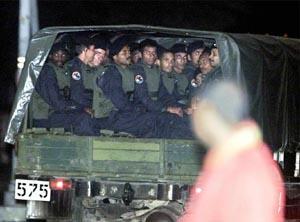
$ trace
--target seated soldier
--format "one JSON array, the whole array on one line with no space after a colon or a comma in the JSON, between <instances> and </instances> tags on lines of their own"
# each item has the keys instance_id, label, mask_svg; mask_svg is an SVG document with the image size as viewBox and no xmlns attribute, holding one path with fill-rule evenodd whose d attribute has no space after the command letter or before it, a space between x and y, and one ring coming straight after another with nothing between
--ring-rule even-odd
<instances>
[{"instance_id":1,"label":"seated soldier","mask_svg":"<svg viewBox=\"0 0 300 222\"><path fill-rule=\"evenodd\" d=\"M173 71L174 61L174 55L170 50L166 49L161 49L159 55L158 54L159 60L161 79L161 83L159 89L159 94L158 99L163 102L166 106L175 107L180 107L184 108L183 104L178 103L177 98L180 98L180 95L178 95L178 91L176 89L177 80L175 75Z\"/></svg>"},{"instance_id":2,"label":"seated soldier","mask_svg":"<svg viewBox=\"0 0 300 222\"><path fill-rule=\"evenodd\" d=\"M90 83L89 83L85 85L90 85L89 86L93 92L92 107L94 117L98 118L101 117L101 111L102 105L99 100L99 93L101 93L101 91L97 85L96 80L98 76L103 74L105 70L104 64L106 55L107 45L107 41L103 39L98 37L94 37L93 40L94 45L95 43L95 54L93 60L88 62L88 65L86 66L86 70L91 74L89 79Z\"/></svg>"},{"instance_id":3,"label":"seated soldier","mask_svg":"<svg viewBox=\"0 0 300 222\"><path fill-rule=\"evenodd\" d=\"M133 95L136 85L143 82L143 78L140 76L134 76L134 73L129 69L130 57L129 42L125 35L114 41L110 50L110 54L114 62L114 63L109 66L103 75L99 76L97 80L97 84L103 92L104 96L110 103L111 110L109 114L109 121L114 131L121 132L119 131L130 133L138 137L163 138L192 138L193 135L188 125L178 124L177 119L171 119L169 115L165 117L161 112L146 112L133 102Z\"/></svg>"},{"instance_id":4,"label":"seated soldier","mask_svg":"<svg viewBox=\"0 0 300 222\"><path fill-rule=\"evenodd\" d=\"M200 71L196 76L191 82L189 92L190 92L190 96L193 97L194 94L196 89L202 86L202 84L204 81L208 73L210 73L213 69L209 57L211 53L211 49L206 47L203 51L199 58L199 69Z\"/></svg>"},{"instance_id":5,"label":"seated soldier","mask_svg":"<svg viewBox=\"0 0 300 222\"><path fill-rule=\"evenodd\" d=\"M42 74L51 70L53 73L50 78L54 76L58 85L59 90L61 94L65 96L66 99L69 95L69 82L66 70L64 67L64 65L68 58L69 54L64 46L64 45L57 43L53 45L48 57L48 59L42 70L39 78L37 81L39 84ZM48 121L49 113L49 105L40 95L35 88L32 95L31 105L32 111L32 126L37 127L50 128L49 119Z\"/></svg>"},{"instance_id":6,"label":"seated soldier","mask_svg":"<svg viewBox=\"0 0 300 222\"><path fill-rule=\"evenodd\" d=\"M134 42L130 44L129 49L130 47L131 60L131 64L135 64L139 62L140 62L140 61L142 57L140 46L140 44L135 42Z\"/></svg>"},{"instance_id":7,"label":"seated soldier","mask_svg":"<svg viewBox=\"0 0 300 222\"><path fill-rule=\"evenodd\" d=\"M106 120L105 118L95 118L95 111L93 108L97 107L97 117L99 117L98 112L99 111L98 106L100 104L93 104L93 100L97 99L96 97L96 93L94 93L96 77L97 77L98 73L102 73L104 70L100 63L104 63L105 58L107 43L102 39L94 37L95 38L86 38L78 39L78 44L76 50L78 56L73 59L69 64L69 70L72 75L70 86L71 86L71 98L86 108L85 110L91 115L93 122L92 126L95 132L95 135L99 135L99 129L107 127Z\"/></svg>"},{"instance_id":8,"label":"seated soldier","mask_svg":"<svg viewBox=\"0 0 300 222\"><path fill-rule=\"evenodd\" d=\"M71 93L71 98L82 106L87 108L88 113L92 114L93 81L94 75L89 64L93 61L95 53L95 44L93 40L89 38L78 38L77 41L76 50L77 56L72 59L68 64L68 68L71 75L70 85Z\"/></svg>"},{"instance_id":9,"label":"seated soldier","mask_svg":"<svg viewBox=\"0 0 300 222\"><path fill-rule=\"evenodd\" d=\"M175 60L174 63L173 71L177 81L176 88L177 91L179 96L180 97L176 98L178 101L184 105L186 105L188 101L188 86L189 82L187 77L184 71L187 63L187 54L186 47L184 44L178 43L174 45L169 49L173 52Z\"/></svg>"},{"instance_id":10,"label":"seated soldier","mask_svg":"<svg viewBox=\"0 0 300 222\"><path fill-rule=\"evenodd\" d=\"M103 75L106 69L106 66L104 66L105 60L107 53L108 41L102 38L98 37L93 37L93 41L95 45L95 54L93 60L88 63L87 70L88 71L92 74L92 78L90 79L93 92L93 96L92 109L95 122L99 124L98 128L105 129L109 129L110 127L108 123L108 119L106 118L106 114L108 106L107 107L106 100L100 95L103 94L102 90L97 86L96 81L98 77L99 76Z\"/></svg>"},{"instance_id":11,"label":"seated soldier","mask_svg":"<svg viewBox=\"0 0 300 222\"><path fill-rule=\"evenodd\" d=\"M211 48L211 53L209 57L211 62L211 65L215 68L219 66L220 64L219 50L218 49L216 45L217 44L213 44Z\"/></svg>"},{"instance_id":12,"label":"seated soldier","mask_svg":"<svg viewBox=\"0 0 300 222\"><path fill-rule=\"evenodd\" d=\"M157 56L157 50L158 44L153 40L149 39L145 39L141 44L142 57L140 62L130 67L135 74L135 78L141 79L140 83L136 85L134 97L134 101L143 108L148 111L162 112L165 111L176 114L182 117L182 109L178 106L168 106L172 104L166 103L166 99L162 100L158 99L159 93L159 89L162 83L159 67L154 64L156 60ZM167 91L162 92L161 88L161 94L168 96ZM162 96L159 97L162 98Z\"/></svg>"},{"instance_id":13,"label":"seated soldier","mask_svg":"<svg viewBox=\"0 0 300 222\"><path fill-rule=\"evenodd\" d=\"M219 49L215 46L217 45L213 45L211 49L211 52L209 56L210 64L212 68L212 70L206 73L202 86L203 90L205 88L209 85L213 83L224 79L221 68L220 63Z\"/></svg>"},{"instance_id":14,"label":"seated soldier","mask_svg":"<svg viewBox=\"0 0 300 222\"><path fill-rule=\"evenodd\" d=\"M184 71L189 81L189 82L193 79L194 79L197 74L199 73L199 69L198 64L199 58L203 51L205 47L204 43L202 40L198 40L189 44L187 49L188 57L188 62L186 66Z\"/></svg>"},{"instance_id":15,"label":"seated soldier","mask_svg":"<svg viewBox=\"0 0 300 222\"><path fill-rule=\"evenodd\" d=\"M200 57L199 58L199 68L200 72L202 75L202 79L204 79L208 73L212 71L214 67L212 65L209 56L210 58L211 53L211 49L209 48L205 48L202 53Z\"/></svg>"},{"instance_id":16,"label":"seated soldier","mask_svg":"<svg viewBox=\"0 0 300 222\"><path fill-rule=\"evenodd\" d=\"M39 122L33 125L37 127L45 127L49 128L54 127L62 127L69 131L73 131L76 135L92 135L93 132L90 126L91 117L85 112L85 108L70 98L70 77L67 71L63 66L66 61L67 53L63 45L58 43L53 45L49 55L49 59L42 70L35 86L35 89L38 94L47 104L48 108L47 125L39 125ZM33 113L39 112L38 107L35 108L35 103L33 103Z\"/></svg>"}]
</instances>

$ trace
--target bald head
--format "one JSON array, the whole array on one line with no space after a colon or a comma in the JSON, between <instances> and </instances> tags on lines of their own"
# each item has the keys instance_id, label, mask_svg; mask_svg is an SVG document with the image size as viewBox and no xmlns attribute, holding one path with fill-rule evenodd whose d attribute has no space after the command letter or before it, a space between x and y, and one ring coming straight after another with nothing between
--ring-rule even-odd
<instances>
[{"instance_id":1,"label":"bald head","mask_svg":"<svg viewBox=\"0 0 300 222\"><path fill-rule=\"evenodd\" d=\"M210 145L216 141L220 137L230 131L233 126L237 123L248 117L248 102L246 94L235 84L231 82L218 82L209 85L205 90L196 94L193 104L194 111L193 116L193 120L194 130L196 134L201 140Z\"/></svg>"},{"instance_id":2,"label":"bald head","mask_svg":"<svg viewBox=\"0 0 300 222\"><path fill-rule=\"evenodd\" d=\"M219 115L227 122L231 124L234 124L248 117L248 101L247 97L243 91L236 84L232 82L228 82L224 81L225 82L219 82L212 84L208 87L200 94L198 94L198 99L205 101L209 103L214 106Z\"/></svg>"}]
</instances>

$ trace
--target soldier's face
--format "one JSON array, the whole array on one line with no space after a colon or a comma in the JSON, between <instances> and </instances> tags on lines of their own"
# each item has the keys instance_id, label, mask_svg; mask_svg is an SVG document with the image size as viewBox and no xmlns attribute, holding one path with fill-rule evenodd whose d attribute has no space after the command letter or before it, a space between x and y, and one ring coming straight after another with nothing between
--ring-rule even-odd
<instances>
[{"instance_id":1,"label":"soldier's face","mask_svg":"<svg viewBox=\"0 0 300 222\"><path fill-rule=\"evenodd\" d=\"M153 65L155 62L157 58L157 56L156 47L151 47L145 46L147 47L144 47L142 54L142 59L145 64L149 65Z\"/></svg>"},{"instance_id":2,"label":"soldier's face","mask_svg":"<svg viewBox=\"0 0 300 222\"><path fill-rule=\"evenodd\" d=\"M214 67L218 66L220 63L220 61L219 52L217 48L213 48L211 51L211 53L209 57L211 65Z\"/></svg>"},{"instance_id":3,"label":"soldier's face","mask_svg":"<svg viewBox=\"0 0 300 222\"><path fill-rule=\"evenodd\" d=\"M187 62L187 53L181 52L177 52L179 53L175 53L175 60L174 67L176 67L178 69L182 70L184 69Z\"/></svg>"},{"instance_id":4,"label":"soldier's face","mask_svg":"<svg viewBox=\"0 0 300 222\"><path fill-rule=\"evenodd\" d=\"M106 51L102 49L95 49L95 53L92 64L96 67L104 63L105 55Z\"/></svg>"},{"instance_id":5,"label":"soldier's face","mask_svg":"<svg viewBox=\"0 0 300 222\"><path fill-rule=\"evenodd\" d=\"M210 59L209 60L208 56L204 57L200 57L199 62L199 68L202 74L206 74L212 70L214 68L211 66Z\"/></svg>"},{"instance_id":6,"label":"soldier's face","mask_svg":"<svg viewBox=\"0 0 300 222\"><path fill-rule=\"evenodd\" d=\"M132 52L131 57L132 64L136 64L142 57L142 53L140 51L136 50L137 51Z\"/></svg>"},{"instance_id":7,"label":"soldier's face","mask_svg":"<svg viewBox=\"0 0 300 222\"><path fill-rule=\"evenodd\" d=\"M172 72L174 64L174 57L173 53L164 53L164 54L161 59L160 62L160 64L161 70L167 73L168 73Z\"/></svg>"},{"instance_id":8,"label":"soldier's face","mask_svg":"<svg viewBox=\"0 0 300 222\"><path fill-rule=\"evenodd\" d=\"M59 50L55 52L50 56L50 58L55 65L59 67L62 67L64 65L68 58L68 56L66 52L62 50Z\"/></svg>"},{"instance_id":9,"label":"soldier's face","mask_svg":"<svg viewBox=\"0 0 300 222\"><path fill-rule=\"evenodd\" d=\"M196 67L198 64L199 58L203 51L203 49L199 48L201 49L197 49L190 54L191 61Z\"/></svg>"},{"instance_id":10,"label":"soldier's face","mask_svg":"<svg viewBox=\"0 0 300 222\"><path fill-rule=\"evenodd\" d=\"M113 56L113 58L115 62L116 63L123 66L128 66L130 63L130 51L128 46L123 47L122 49L117 55Z\"/></svg>"}]
</instances>

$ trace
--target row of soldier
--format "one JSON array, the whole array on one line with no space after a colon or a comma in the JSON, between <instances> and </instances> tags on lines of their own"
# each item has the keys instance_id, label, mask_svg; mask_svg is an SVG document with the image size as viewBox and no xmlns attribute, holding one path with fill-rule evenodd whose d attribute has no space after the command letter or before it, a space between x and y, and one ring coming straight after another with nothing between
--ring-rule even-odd
<instances>
[{"instance_id":1,"label":"row of soldier","mask_svg":"<svg viewBox=\"0 0 300 222\"><path fill-rule=\"evenodd\" d=\"M221 74L219 64L218 49L206 48L204 42L200 40L190 43L187 48L184 44L178 43L167 49L159 45L153 39L144 39L137 48L137 43L133 43L125 36L120 36L108 47L107 42L99 38L85 38L78 41L76 49L77 56L68 61L69 54L63 44L58 43L54 44L49 54L49 58L44 66L36 83L32 104L33 110L33 127L39 127L52 128L61 127L78 135L84 135L95 136L99 135L101 129L107 129L116 132L126 132L138 137L161 138L193 138L189 119L192 109L189 102L196 88L202 88L209 84L212 80L220 78Z\"/></svg>"}]
</instances>

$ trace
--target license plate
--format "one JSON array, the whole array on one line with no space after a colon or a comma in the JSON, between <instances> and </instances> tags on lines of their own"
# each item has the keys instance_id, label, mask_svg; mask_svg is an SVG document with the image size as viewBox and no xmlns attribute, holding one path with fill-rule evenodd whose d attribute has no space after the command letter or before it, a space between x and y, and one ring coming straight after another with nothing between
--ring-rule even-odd
<instances>
[{"instance_id":1,"label":"license plate","mask_svg":"<svg viewBox=\"0 0 300 222\"><path fill-rule=\"evenodd\" d=\"M46 201L50 201L51 192L49 184L49 181L28 180L19 179L16 179L15 188L15 199L24 200Z\"/></svg>"}]
</instances>

